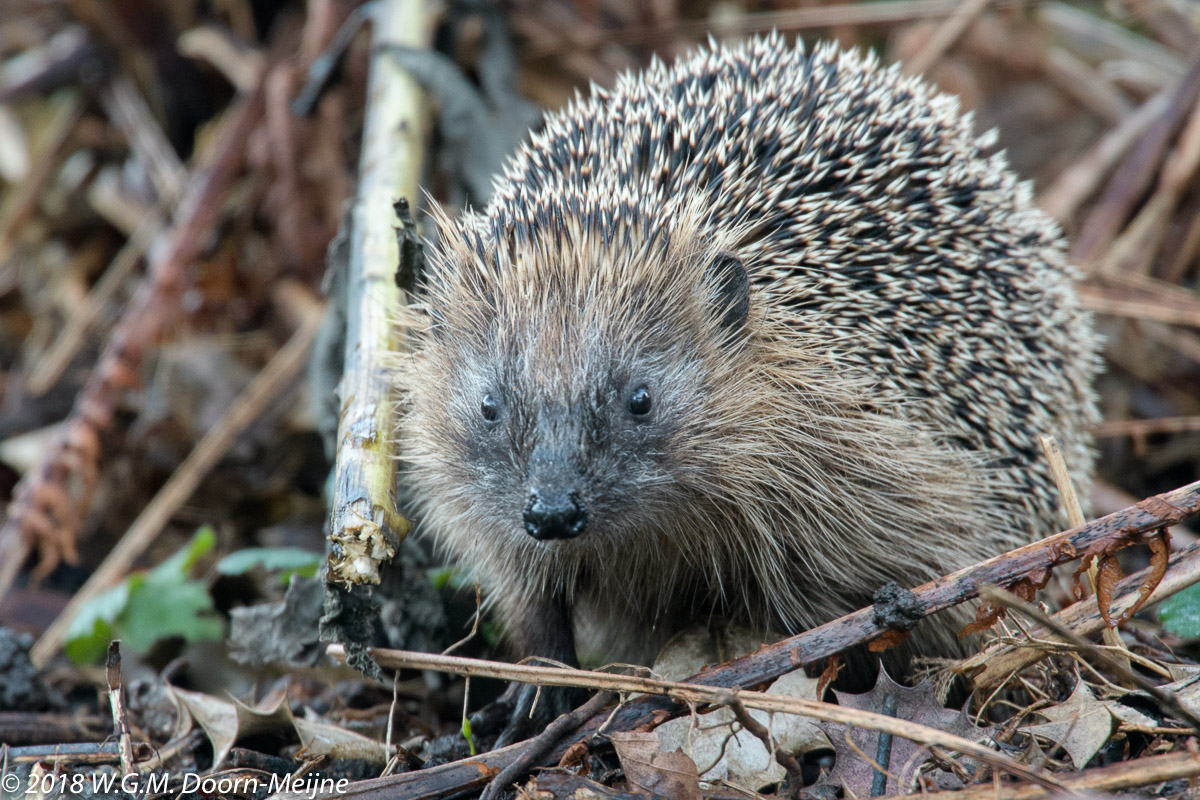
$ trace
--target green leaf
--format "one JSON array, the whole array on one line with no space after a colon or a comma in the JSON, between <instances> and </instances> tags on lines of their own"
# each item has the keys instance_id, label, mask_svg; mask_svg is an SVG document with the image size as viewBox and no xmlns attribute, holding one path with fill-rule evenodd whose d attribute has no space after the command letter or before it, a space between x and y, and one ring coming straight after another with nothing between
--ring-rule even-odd
<instances>
[{"instance_id":1,"label":"green leaf","mask_svg":"<svg viewBox=\"0 0 1200 800\"><path fill-rule=\"evenodd\" d=\"M160 639L176 636L192 641L221 638L224 632L223 621L215 609L206 584L199 580L169 581L149 574L143 579L139 576L132 576L129 601L117 624L123 642L138 652L146 652Z\"/></svg>"},{"instance_id":2,"label":"green leaf","mask_svg":"<svg viewBox=\"0 0 1200 800\"><path fill-rule=\"evenodd\" d=\"M229 575L243 574L257 567L272 571L282 571L284 580L296 573L308 578L315 576L323 558L321 554L299 548L277 547L279 548L248 548L227 555L218 562L215 568L219 573Z\"/></svg>"},{"instance_id":3,"label":"green leaf","mask_svg":"<svg viewBox=\"0 0 1200 800\"><path fill-rule=\"evenodd\" d=\"M462 722L462 734L467 741L469 746L469 752L472 757L476 755L476 750L471 731L471 728L468 717L464 716Z\"/></svg>"},{"instance_id":4,"label":"green leaf","mask_svg":"<svg viewBox=\"0 0 1200 800\"><path fill-rule=\"evenodd\" d=\"M454 569L450 567L442 567L438 568L432 568L428 570L428 576L434 588L440 591L449 585L454 573Z\"/></svg>"},{"instance_id":5,"label":"green leaf","mask_svg":"<svg viewBox=\"0 0 1200 800\"><path fill-rule=\"evenodd\" d=\"M170 580L185 580L189 577L192 567L215 547L216 541L215 532L211 526L206 525L198 529L186 546L149 571L151 576L157 576Z\"/></svg>"},{"instance_id":6,"label":"green leaf","mask_svg":"<svg viewBox=\"0 0 1200 800\"><path fill-rule=\"evenodd\" d=\"M434 587L439 591L448 587L459 590L474 591L476 581L472 572L460 567L449 566L427 569L427 575Z\"/></svg>"},{"instance_id":7,"label":"green leaf","mask_svg":"<svg viewBox=\"0 0 1200 800\"><path fill-rule=\"evenodd\" d=\"M114 623L126 605L129 593L129 581L124 581L83 606L71 621L68 631L64 651L73 662L81 664L96 663L105 653L109 642L116 638L113 627Z\"/></svg>"},{"instance_id":8,"label":"green leaf","mask_svg":"<svg viewBox=\"0 0 1200 800\"><path fill-rule=\"evenodd\" d=\"M480 626L480 634L485 642L493 646L499 645L503 638L503 630L500 624L491 620L484 620Z\"/></svg>"},{"instance_id":9,"label":"green leaf","mask_svg":"<svg viewBox=\"0 0 1200 800\"><path fill-rule=\"evenodd\" d=\"M215 547L215 532L207 526L199 530L186 546L146 573L134 574L80 609L69 626L65 651L76 663L95 663L103 656L109 642L118 637L134 651L145 652L159 640L172 636L180 636L189 641L221 638L224 630L223 620L217 612L204 581L190 578L190 573L197 562Z\"/></svg>"},{"instance_id":10,"label":"green leaf","mask_svg":"<svg viewBox=\"0 0 1200 800\"><path fill-rule=\"evenodd\" d=\"M1160 603L1158 607L1158 619L1165 629L1180 636L1192 638L1200 637L1200 584L1196 584L1173 595Z\"/></svg>"}]
</instances>

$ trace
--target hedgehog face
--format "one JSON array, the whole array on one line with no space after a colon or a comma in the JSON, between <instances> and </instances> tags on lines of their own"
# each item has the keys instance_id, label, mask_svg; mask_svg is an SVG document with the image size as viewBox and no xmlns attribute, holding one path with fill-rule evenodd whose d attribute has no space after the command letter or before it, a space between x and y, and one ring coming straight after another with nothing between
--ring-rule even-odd
<instances>
[{"instance_id":1,"label":"hedgehog face","mask_svg":"<svg viewBox=\"0 0 1200 800\"><path fill-rule=\"evenodd\" d=\"M689 414L696 412L703 387L696 370L679 370L664 366L671 362L686 364L681 355L657 352L645 345L575 339L566 346L570 353L547 369L547 355L539 341L488 355L464 366L454 411L466 418L459 446L473 478L469 486L475 508L487 518L487 528L500 528L505 537L530 538L550 546L580 537L607 537L627 528L655 504L656 489L672 483L671 444Z\"/></svg>"},{"instance_id":2,"label":"hedgehog face","mask_svg":"<svg viewBox=\"0 0 1200 800\"><path fill-rule=\"evenodd\" d=\"M619 289L601 284L600 269L576 267L568 274L588 280L564 280L568 272L541 272L534 293L511 287L433 308L439 327L426 338L416 357L424 362L414 373L439 376L434 384L410 386L404 426L411 438L399 446L414 461L410 476L425 521L443 540L471 536L503 541L523 551L602 550L628 535L651 536L666 515L678 514L681 474L680 448L707 417L711 355L739 334L749 311L749 283L744 266L735 256L709 248L681 256L657 253L641 272L661 276L657 285L626 280Z\"/></svg>"}]
</instances>

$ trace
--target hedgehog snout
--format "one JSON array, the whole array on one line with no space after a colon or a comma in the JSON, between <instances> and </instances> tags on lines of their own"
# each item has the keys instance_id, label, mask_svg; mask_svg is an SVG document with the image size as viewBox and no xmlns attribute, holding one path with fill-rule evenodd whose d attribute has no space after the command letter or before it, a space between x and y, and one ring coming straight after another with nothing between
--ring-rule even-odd
<instances>
[{"instance_id":1,"label":"hedgehog snout","mask_svg":"<svg viewBox=\"0 0 1200 800\"><path fill-rule=\"evenodd\" d=\"M525 530L536 540L572 539L585 531L587 523L587 510L578 493L574 491L535 490L531 494L524 509L523 518Z\"/></svg>"}]
</instances>

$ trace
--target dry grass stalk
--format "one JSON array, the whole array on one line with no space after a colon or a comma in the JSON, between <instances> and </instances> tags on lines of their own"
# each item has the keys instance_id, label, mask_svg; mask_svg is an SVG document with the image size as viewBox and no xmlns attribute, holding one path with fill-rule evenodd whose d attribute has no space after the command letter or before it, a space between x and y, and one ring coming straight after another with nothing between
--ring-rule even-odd
<instances>
[{"instance_id":1,"label":"dry grass stalk","mask_svg":"<svg viewBox=\"0 0 1200 800\"><path fill-rule=\"evenodd\" d=\"M1061 449L1053 436L1042 436L1041 443L1043 450L1050 464L1052 475L1058 488L1070 525L1075 528L1084 524L1086 520L1077 494L1074 487ZM1110 647L1126 649L1118 631L1111 628L1105 628L1103 635L1105 641ZM1099 566L1094 560L1087 568L1088 581L1093 595L1097 592Z\"/></svg>"},{"instance_id":2,"label":"dry grass stalk","mask_svg":"<svg viewBox=\"0 0 1200 800\"><path fill-rule=\"evenodd\" d=\"M1012 675L1040 661L1048 653L1036 642L1047 641L1062 641L1047 630L1035 627L1028 632L1028 641L1004 642L992 646L954 666L955 671L969 676L979 691L990 691L1004 684ZM1200 581L1200 545L1192 544L1171 555L1165 575L1147 600L1147 605L1153 605L1195 584ZM1083 636L1103 630L1106 624L1095 603L1075 603L1052 617L1059 625ZM1139 600L1142 587L1153 571L1151 567L1123 579L1115 588L1111 614L1120 617Z\"/></svg>"}]
</instances>

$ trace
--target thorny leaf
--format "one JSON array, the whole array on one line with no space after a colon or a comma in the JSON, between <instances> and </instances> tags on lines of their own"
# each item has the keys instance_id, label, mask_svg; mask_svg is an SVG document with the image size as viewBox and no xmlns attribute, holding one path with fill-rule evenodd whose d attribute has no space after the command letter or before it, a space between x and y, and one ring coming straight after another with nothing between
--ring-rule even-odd
<instances>
[{"instance_id":1,"label":"thorny leaf","mask_svg":"<svg viewBox=\"0 0 1200 800\"><path fill-rule=\"evenodd\" d=\"M326 757L338 759L359 759L381 765L386 763L389 757L388 748L383 743L333 724L314 720L293 718L292 723L300 739L302 746L301 754L305 757Z\"/></svg>"},{"instance_id":2,"label":"thorny leaf","mask_svg":"<svg viewBox=\"0 0 1200 800\"><path fill-rule=\"evenodd\" d=\"M932 682L925 680L911 688L899 685L882 668L875 686L869 693L851 694L835 691L839 704L851 708L885 714L951 733L976 742L991 742L992 728L975 726L964 710L947 709L939 702ZM879 732L823 721L820 726L826 733L835 750L835 767L823 781L834 786L841 785L848 796L866 797L871 795L876 769L863 756L873 760L878 757ZM882 765L889 771L885 794L897 793L907 789L920 766L929 759L929 753L923 745L901 737L893 737L888 762ZM969 759L959 759L968 769L974 765Z\"/></svg>"},{"instance_id":3,"label":"thorny leaf","mask_svg":"<svg viewBox=\"0 0 1200 800\"><path fill-rule=\"evenodd\" d=\"M1082 769L1108 740L1112 732L1113 716L1109 709L1096 699L1085 682L1079 679L1069 699L1060 704L1037 711L1049 721L1043 724L1022 726L1019 730L1045 738L1058 744L1066 750L1077 769Z\"/></svg>"},{"instance_id":4,"label":"thorny leaf","mask_svg":"<svg viewBox=\"0 0 1200 800\"><path fill-rule=\"evenodd\" d=\"M611 734L610 737L627 779L631 785L649 793L678 800L700 800L701 796L697 767L690 757L680 752L661 752L658 733L620 732Z\"/></svg>"},{"instance_id":5,"label":"thorny leaf","mask_svg":"<svg viewBox=\"0 0 1200 800\"><path fill-rule=\"evenodd\" d=\"M211 742L213 753L213 768L219 768L235 742L239 734L237 709L234 703L209 695L168 687L171 694L188 712L191 717L203 730Z\"/></svg>"},{"instance_id":6,"label":"thorny leaf","mask_svg":"<svg viewBox=\"0 0 1200 800\"><path fill-rule=\"evenodd\" d=\"M375 763L386 763L385 747L382 743L332 724L310 719L297 719L292 716L285 690L275 690L251 707L235 700L227 700L210 695L169 687L172 696L202 728L212 743L214 769L220 765L238 739L253 734L294 731L299 739L306 757L360 758Z\"/></svg>"},{"instance_id":7,"label":"thorny leaf","mask_svg":"<svg viewBox=\"0 0 1200 800\"><path fill-rule=\"evenodd\" d=\"M1116 700L1109 700L1101 703L1121 724L1136 728L1158 728L1158 722L1150 716L1139 711Z\"/></svg>"},{"instance_id":8,"label":"thorny leaf","mask_svg":"<svg viewBox=\"0 0 1200 800\"><path fill-rule=\"evenodd\" d=\"M1174 681L1183 681L1200 677L1200 666L1192 664L1164 664Z\"/></svg>"}]
</instances>

